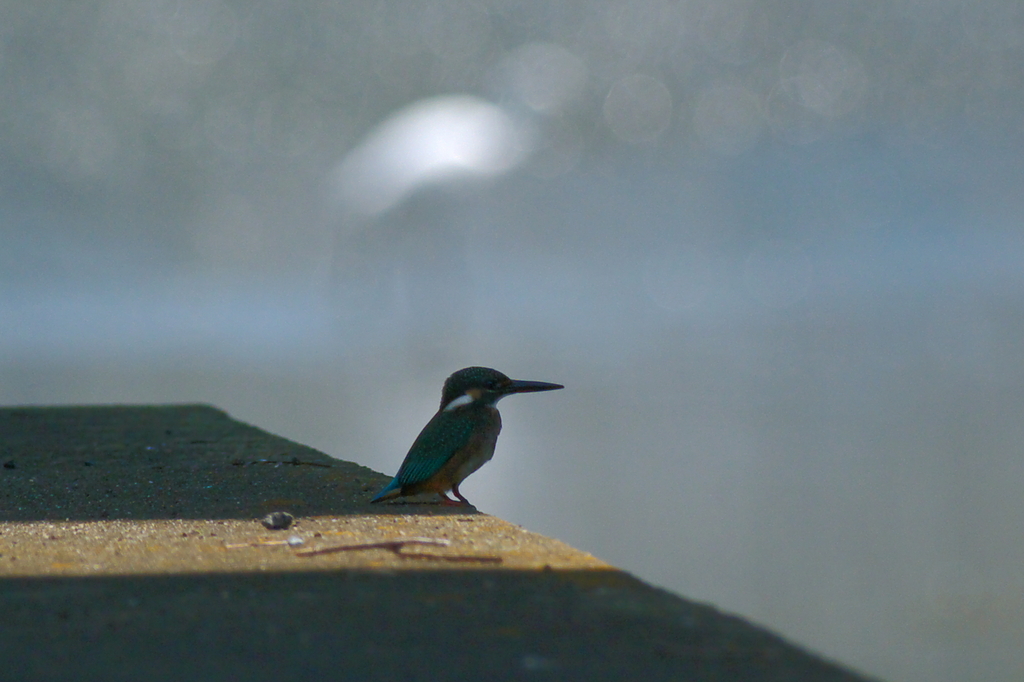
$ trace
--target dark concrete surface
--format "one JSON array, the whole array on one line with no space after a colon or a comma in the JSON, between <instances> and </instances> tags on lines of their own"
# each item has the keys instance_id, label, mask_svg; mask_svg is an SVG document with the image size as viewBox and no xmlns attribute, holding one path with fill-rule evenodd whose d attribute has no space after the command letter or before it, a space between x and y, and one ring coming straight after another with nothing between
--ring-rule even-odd
<instances>
[{"instance_id":1,"label":"dark concrete surface","mask_svg":"<svg viewBox=\"0 0 1024 682\"><path fill-rule=\"evenodd\" d=\"M850 681L863 679L738 618L649 586L587 554L476 511L425 504L368 505L368 499L387 477L231 420L225 413L205 406L115 407L0 408L0 680L512 680L651 680ZM297 524L286 531L268 531L255 520L274 509L294 513ZM388 549L378 543L421 538L434 544ZM303 550L341 546L349 551L305 557ZM278 541L293 535L303 544L289 547Z\"/></svg>"}]
</instances>

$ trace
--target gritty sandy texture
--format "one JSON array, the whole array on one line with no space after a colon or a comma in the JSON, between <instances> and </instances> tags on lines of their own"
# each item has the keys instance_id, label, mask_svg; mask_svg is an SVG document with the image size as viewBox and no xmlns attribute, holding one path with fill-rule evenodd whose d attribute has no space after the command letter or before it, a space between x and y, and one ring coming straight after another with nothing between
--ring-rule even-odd
<instances>
[{"instance_id":1,"label":"gritty sandy texture","mask_svg":"<svg viewBox=\"0 0 1024 682\"><path fill-rule=\"evenodd\" d=\"M336 517L303 517L286 531L269 531L254 520L115 520L67 522L11 522L0 524L0 576L175 574L221 572L332 570L344 568L436 569L442 567L531 569L550 568L611 568L607 564L568 546L487 515L405 516L363 515ZM362 547L406 538L438 542L384 548ZM316 555L306 554L311 550L341 549L348 549Z\"/></svg>"}]
</instances>

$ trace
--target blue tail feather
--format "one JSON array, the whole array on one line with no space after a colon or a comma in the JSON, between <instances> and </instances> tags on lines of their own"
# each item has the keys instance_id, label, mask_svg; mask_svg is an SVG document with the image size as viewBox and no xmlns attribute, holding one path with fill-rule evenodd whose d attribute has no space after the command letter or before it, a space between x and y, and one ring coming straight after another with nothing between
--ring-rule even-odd
<instances>
[{"instance_id":1,"label":"blue tail feather","mask_svg":"<svg viewBox=\"0 0 1024 682\"><path fill-rule=\"evenodd\" d=\"M402 485L396 476L392 481L375 496L369 501L372 503L378 502L384 499L396 496L391 494L394 491L400 491Z\"/></svg>"}]
</instances>

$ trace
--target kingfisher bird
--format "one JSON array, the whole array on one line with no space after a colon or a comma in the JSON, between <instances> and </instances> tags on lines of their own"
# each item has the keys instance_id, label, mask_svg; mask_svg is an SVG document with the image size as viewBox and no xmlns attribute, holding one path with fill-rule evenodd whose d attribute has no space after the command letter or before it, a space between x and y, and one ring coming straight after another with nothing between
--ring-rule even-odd
<instances>
[{"instance_id":1,"label":"kingfisher bird","mask_svg":"<svg viewBox=\"0 0 1024 682\"><path fill-rule=\"evenodd\" d=\"M416 438L393 480L372 499L373 503L398 497L434 492L442 497L442 504L468 506L469 502L459 491L460 483L492 458L501 426L500 414L495 406L500 399L510 394L563 389L563 385L545 382L513 380L499 371L484 367L468 367L453 373L443 385L440 408ZM453 500L445 494L450 490L459 501Z\"/></svg>"}]
</instances>

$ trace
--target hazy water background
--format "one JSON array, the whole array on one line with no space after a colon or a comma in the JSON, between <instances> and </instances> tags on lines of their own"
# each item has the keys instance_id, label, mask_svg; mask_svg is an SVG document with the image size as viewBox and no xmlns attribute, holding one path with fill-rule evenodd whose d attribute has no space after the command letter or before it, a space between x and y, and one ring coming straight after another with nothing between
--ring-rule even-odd
<instances>
[{"instance_id":1,"label":"hazy water background","mask_svg":"<svg viewBox=\"0 0 1024 682\"><path fill-rule=\"evenodd\" d=\"M1024 678L1024 230L1024 10L1015 2L499 2L354 3L192 0L0 3L0 399L4 404L205 401L269 430L391 474L436 406L443 378L465 364L489 364L517 378L562 382L566 391L503 401L505 428L495 459L462 489L483 510L568 541L662 586L754 619L822 653L889 680L1010 682Z\"/></svg>"}]
</instances>

